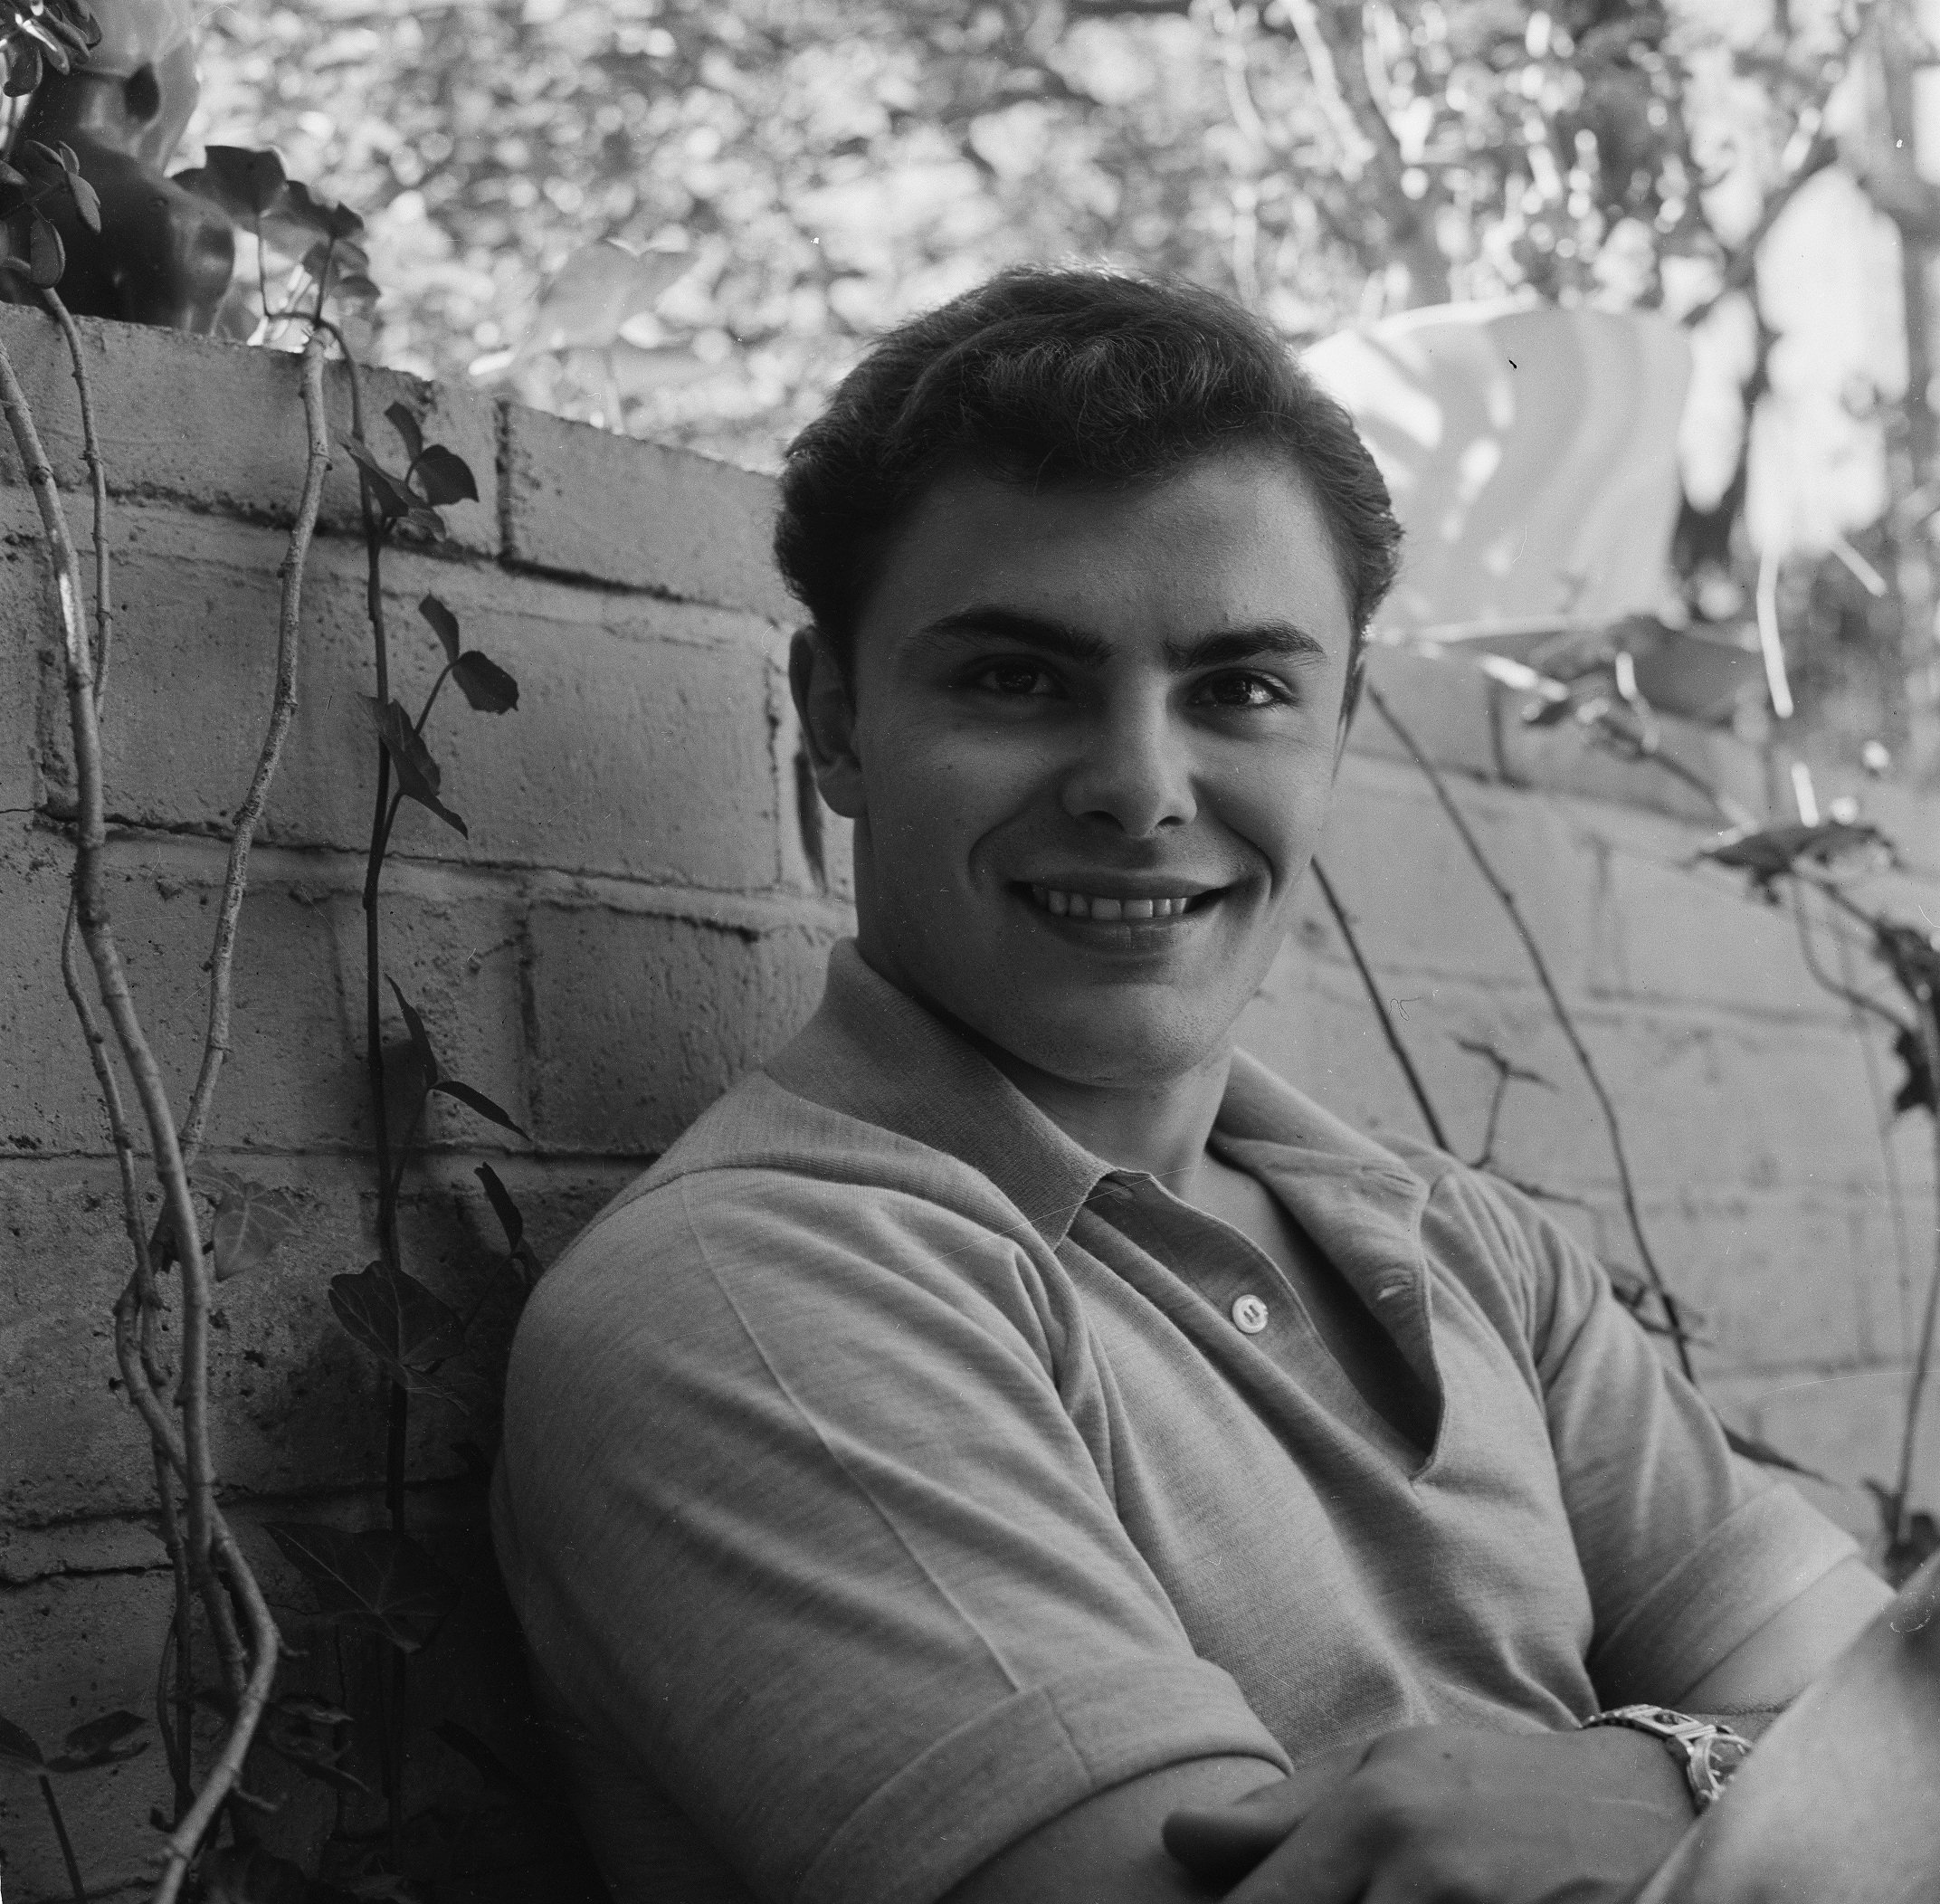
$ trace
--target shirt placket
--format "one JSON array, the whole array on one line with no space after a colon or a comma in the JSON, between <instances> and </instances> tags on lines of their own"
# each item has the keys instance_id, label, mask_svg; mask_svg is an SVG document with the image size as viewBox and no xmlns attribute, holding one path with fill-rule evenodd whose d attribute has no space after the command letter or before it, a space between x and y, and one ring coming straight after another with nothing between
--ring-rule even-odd
<instances>
[{"instance_id":1,"label":"shirt placket","mask_svg":"<svg viewBox=\"0 0 1940 1904\"><path fill-rule=\"evenodd\" d=\"M1187 1206L1144 1173L1115 1172L1100 1181L1091 1198L1092 1207L1130 1243L1148 1255L1217 1311L1233 1345L1263 1356L1337 1420L1390 1451L1412 1471L1422 1458L1363 1397L1323 1337L1298 1291L1278 1264L1261 1249L1222 1221Z\"/></svg>"}]
</instances>

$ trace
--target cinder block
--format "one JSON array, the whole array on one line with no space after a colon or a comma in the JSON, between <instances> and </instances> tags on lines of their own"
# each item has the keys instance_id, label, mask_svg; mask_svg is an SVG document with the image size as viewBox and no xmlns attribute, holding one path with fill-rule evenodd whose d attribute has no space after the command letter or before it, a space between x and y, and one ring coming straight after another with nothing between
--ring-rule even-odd
<instances>
[{"instance_id":1,"label":"cinder block","mask_svg":"<svg viewBox=\"0 0 1940 1904\"><path fill-rule=\"evenodd\" d=\"M1514 928L1431 793L1412 769L1362 759L1345 767L1331 822L1318 855L1355 924L1369 960L1411 971L1511 985L1530 983L1530 965ZM1535 934L1559 983L1571 992L1580 985L1588 966L1595 868L1564 812L1465 780L1450 790Z\"/></svg>"},{"instance_id":2,"label":"cinder block","mask_svg":"<svg viewBox=\"0 0 1940 1904\"><path fill-rule=\"evenodd\" d=\"M112 1560L59 1529L64 1521L150 1513L153 1483L146 1433L120 1387L110 1314L131 1268L113 1166L105 1160L6 1166L0 1179L0 1440L9 1455L0 1473L0 1518L27 1547L0 1550L5 1575L52 1572L49 1556L63 1568ZM280 1496L382 1483L387 1378L343 1330L328 1301L330 1278L363 1269L375 1256L375 1178L366 1159L254 1156L218 1148L208 1161L295 1195L301 1228L264 1266L218 1285L213 1316L210 1391L214 1460L228 1497ZM405 1268L462 1313L477 1312L464 1349L439 1371L458 1402L423 1397L414 1407L408 1468L414 1478L461 1473L458 1441L494 1446L503 1359L518 1304L499 1228L471 1171L476 1152L427 1157L405 1172L399 1233ZM629 1166L493 1158L525 1214L534 1251L547 1263L634 1171ZM173 1366L179 1313L172 1278L160 1336L164 1365Z\"/></svg>"},{"instance_id":3,"label":"cinder block","mask_svg":"<svg viewBox=\"0 0 1940 1904\"><path fill-rule=\"evenodd\" d=\"M1684 1003L1795 1020L1842 1021L1848 1008L1814 983L1802 952L1796 922L1789 905L1768 905L1754 897L1743 877L1689 859L1697 841L1684 847L1634 824L1629 815L1608 814L1595 822L1601 861L1591 985L1597 995ZM1836 947L1825 932L1822 902L1811 901L1816 957L1824 966L1836 971Z\"/></svg>"},{"instance_id":4,"label":"cinder block","mask_svg":"<svg viewBox=\"0 0 1940 1904\"><path fill-rule=\"evenodd\" d=\"M50 1578L27 1588L0 1592L0 1677L7 1718L26 1728L43 1752L53 1752L72 1728L118 1709L153 1714L156 1661L173 1602L170 1579L165 1568L138 1575ZM152 1807L170 1808L167 1765L151 1723L133 1737L147 1741L147 1749L129 1761L56 1779L57 1800L76 1850L88 1897L100 1899L153 1877L158 1836L146 1822ZM73 1896L41 1792L31 1777L11 1776L0 1782L0 1845L5 1845L5 1883L9 1904L56 1904Z\"/></svg>"},{"instance_id":5,"label":"cinder block","mask_svg":"<svg viewBox=\"0 0 1940 1904\"><path fill-rule=\"evenodd\" d=\"M0 1586L27 1585L55 1576L138 1573L167 1564L166 1547L153 1528L129 1520L112 1519L73 1523L43 1531L0 1530Z\"/></svg>"},{"instance_id":6,"label":"cinder block","mask_svg":"<svg viewBox=\"0 0 1940 1904\"><path fill-rule=\"evenodd\" d=\"M516 564L697 601L747 609L782 624L800 622L804 614L780 585L768 547L775 499L772 479L685 450L639 441L509 404L504 408L504 556Z\"/></svg>"},{"instance_id":7,"label":"cinder block","mask_svg":"<svg viewBox=\"0 0 1940 1904\"><path fill-rule=\"evenodd\" d=\"M1672 1203L1652 1201L1644 1214L1659 1261L1679 1294L1703 1312L1709 1362L1731 1369L1794 1366L1804 1357L1825 1368L1854 1367L1900 1357L1902 1327L1890 1214L1880 1200L1828 1195L1805 1184L1765 1193L1740 1192L1711 1196L1698 1185ZM1917 1223L1928 1215L1925 1205L1907 1215Z\"/></svg>"},{"instance_id":8,"label":"cinder block","mask_svg":"<svg viewBox=\"0 0 1940 1904\"><path fill-rule=\"evenodd\" d=\"M1809 1366L1713 1376L1707 1389L1726 1421L1829 1477L1830 1486L1787 1476L1810 1500L1855 1536L1869 1557L1877 1558L1883 1546L1878 1508L1864 1483L1871 1480L1890 1487L1897 1477L1907 1391L1907 1373L1903 1366L1828 1370ZM1921 1414L1911 1499L1927 1512L1940 1513L1940 1397L1930 1385Z\"/></svg>"},{"instance_id":9,"label":"cinder block","mask_svg":"<svg viewBox=\"0 0 1940 1904\"><path fill-rule=\"evenodd\" d=\"M335 949L328 926L300 896L258 882L244 901L233 968L231 1049L218 1084L211 1141L260 1148L335 1148L357 1114L361 1085L357 1053L344 1042ZM148 1042L160 1065L177 1119L185 1114L207 1029L207 976L224 854L214 842L149 843L122 839L111 847L104 889L116 940ZM70 849L44 834L35 866L16 880L8 937L16 939L15 985L0 996L0 1025L18 1081L0 1119L0 1147L32 1155L104 1152L108 1132L91 1068L60 975L59 949L67 901ZM139 1126L140 1106L125 1084L129 1115ZM92 967L83 961L92 999Z\"/></svg>"},{"instance_id":10,"label":"cinder block","mask_svg":"<svg viewBox=\"0 0 1940 1904\"><path fill-rule=\"evenodd\" d=\"M1368 650L1367 680L1431 762L1441 768L1479 778L1497 778L1498 764L1491 726L1490 682L1471 662L1457 655L1431 656L1376 643ZM1365 696L1350 731L1349 752L1373 758L1411 762L1412 756Z\"/></svg>"},{"instance_id":11,"label":"cinder block","mask_svg":"<svg viewBox=\"0 0 1940 1904\"><path fill-rule=\"evenodd\" d=\"M1376 1139L1395 1133L1420 1141L1432 1139L1354 972L1323 954L1329 942L1317 931L1292 935L1238 1024L1239 1045L1300 1090ZM1428 1076L1429 1092L1439 1111L1453 1116L1441 1061L1440 1001L1427 1002L1431 1016L1422 1017L1411 1004L1406 1031L1412 1056ZM1418 997L1420 986L1398 980L1389 990Z\"/></svg>"},{"instance_id":12,"label":"cinder block","mask_svg":"<svg viewBox=\"0 0 1940 1904\"><path fill-rule=\"evenodd\" d=\"M1796 1026L1757 1026L1689 1014L1617 1015L1594 1007L1576 1013L1578 1027L1618 1111L1634 1176L1645 1196L1669 1195L1687 1186L1715 1193L1725 1187L1865 1195L1880 1174L1875 1118L1859 1052L1837 1030ZM1557 1096L1533 1090L1512 1093L1502 1118L1502 1147L1529 1175L1544 1181L1575 1171L1579 1160L1602 1154L1599 1180L1614 1182L1602 1121L1576 1062L1538 1000L1518 1001L1516 1036L1505 1049L1561 1087Z\"/></svg>"},{"instance_id":13,"label":"cinder block","mask_svg":"<svg viewBox=\"0 0 1940 1904\"><path fill-rule=\"evenodd\" d=\"M533 955L532 1028L536 1130L545 1145L612 1158L659 1152L737 1076L777 1050L819 1002L828 938L800 927L764 932L585 906L537 908L529 923Z\"/></svg>"},{"instance_id":14,"label":"cinder block","mask_svg":"<svg viewBox=\"0 0 1940 1904\"><path fill-rule=\"evenodd\" d=\"M0 492L0 618L6 633L0 640L0 820L26 817L40 799L41 739L37 715L45 681L58 688L58 641L51 566L32 542L20 537L27 526L14 504L21 500L16 493Z\"/></svg>"},{"instance_id":15,"label":"cinder block","mask_svg":"<svg viewBox=\"0 0 1940 1904\"><path fill-rule=\"evenodd\" d=\"M126 498L167 496L225 514L273 522L292 519L300 495L308 455L298 357L293 352L241 346L160 328L80 318L83 350L111 495ZM366 368L362 375L366 434L380 462L402 473L406 459L384 411L400 401L418 416L426 440L443 443L467 461L480 499L445 509L449 547L495 556L499 539L496 410L490 400L461 388L430 385L401 373ZM20 376L83 552L90 546L89 480L82 458L79 403L68 350L54 320L36 309L10 305L0 309L0 337ZM324 529L361 537L357 471L342 444L353 430L348 374L339 363L326 372L326 395L333 455L320 518ZM0 433L0 484L20 486L22 467L10 433ZM111 544L126 511L119 509L110 522Z\"/></svg>"},{"instance_id":16,"label":"cinder block","mask_svg":"<svg viewBox=\"0 0 1940 1904\"><path fill-rule=\"evenodd\" d=\"M468 823L467 838L413 803L400 810L393 847L400 855L566 869L728 889L772 888L778 875L777 791L770 751L766 651L747 616L636 600L616 614L608 599L402 553L386 566L392 692L415 713L444 662L415 605L431 589L458 614L465 643L484 650L519 681L519 706L506 714L478 713L448 684L424 730L442 773L441 799ZM128 630L103 730L109 811L140 825L226 832L253 769L272 690L278 539L268 532L153 510L119 568ZM364 702L374 684L360 556L339 542L314 548L305 595L297 715L259 835L263 841L362 852L368 840L376 747ZM65 763L65 738L49 714L49 755ZM71 804L71 767L55 769Z\"/></svg>"}]
</instances>

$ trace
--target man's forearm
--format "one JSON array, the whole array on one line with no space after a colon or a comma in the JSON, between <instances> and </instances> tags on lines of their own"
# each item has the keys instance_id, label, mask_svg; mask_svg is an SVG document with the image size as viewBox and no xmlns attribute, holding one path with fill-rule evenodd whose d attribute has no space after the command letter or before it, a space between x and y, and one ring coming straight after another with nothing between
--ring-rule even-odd
<instances>
[{"instance_id":1,"label":"man's forearm","mask_svg":"<svg viewBox=\"0 0 1940 1904\"><path fill-rule=\"evenodd\" d=\"M1737 1725L1734 1715L1742 1715L1763 1730L1810 1682L1854 1642L1892 1595L1887 1585L1855 1557L1841 1563L1788 1604L1693 1685L1666 1701L1689 1713L1722 1717L1748 1737L1756 1737L1747 1725Z\"/></svg>"}]
</instances>

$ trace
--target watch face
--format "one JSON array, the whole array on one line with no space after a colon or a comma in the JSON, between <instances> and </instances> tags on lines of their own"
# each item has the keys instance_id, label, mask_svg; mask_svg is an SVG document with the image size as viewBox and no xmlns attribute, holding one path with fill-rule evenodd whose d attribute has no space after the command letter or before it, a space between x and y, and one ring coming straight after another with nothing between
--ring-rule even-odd
<instances>
[{"instance_id":1,"label":"watch face","mask_svg":"<svg viewBox=\"0 0 1940 1904\"><path fill-rule=\"evenodd\" d=\"M1709 1766L1715 1777L1721 1783L1726 1780L1741 1766L1752 1749L1749 1743L1735 1736L1715 1735L1706 1740L1703 1748Z\"/></svg>"}]
</instances>

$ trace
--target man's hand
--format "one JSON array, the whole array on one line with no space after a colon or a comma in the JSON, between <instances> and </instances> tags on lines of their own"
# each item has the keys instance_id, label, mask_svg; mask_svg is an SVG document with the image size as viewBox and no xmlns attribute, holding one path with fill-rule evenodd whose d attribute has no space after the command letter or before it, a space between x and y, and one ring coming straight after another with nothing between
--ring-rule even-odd
<instances>
[{"instance_id":1,"label":"man's hand","mask_svg":"<svg viewBox=\"0 0 1940 1904\"><path fill-rule=\"evenodd\" d=\"M1560 1734L1506 1735L1461 1727L1412 1728L1309 1762L1289 1777L1221 1809L1174 1811L1163 1826L1166 1850L1198 1878L1222 1886L1245 1877L1226 1904L1616 1904L1634 1897L1693 1822L1693 1804L1678 1766L1659 1741L1617 1727Z\"/></svg>"}]
</instances>

